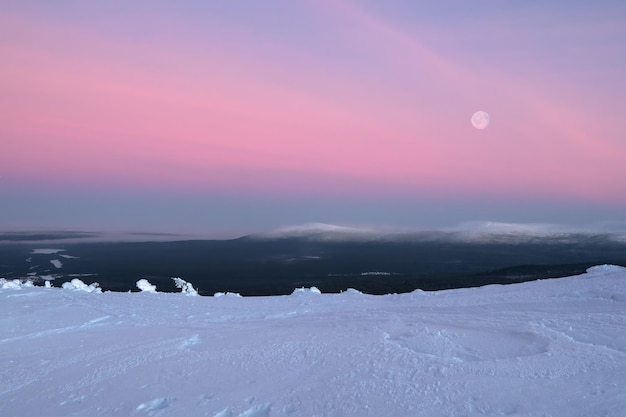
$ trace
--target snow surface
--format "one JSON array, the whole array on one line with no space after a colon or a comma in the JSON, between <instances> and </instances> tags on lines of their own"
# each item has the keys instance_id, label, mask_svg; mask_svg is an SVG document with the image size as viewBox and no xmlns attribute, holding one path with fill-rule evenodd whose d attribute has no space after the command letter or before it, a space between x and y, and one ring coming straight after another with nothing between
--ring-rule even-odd
<instances>
[{"instance_id":1,"label":"snow surface","mask_svg":"<svg viewBox=\"0 0 626 417\"><path fill-rule=\"evenodd\" d=\"M581 276L500 286L380 296L365 295L353 289L340 294L320 294L314 290L300 290L289 296L261 297L193 297L169 293L110 293L74 280L65 289L34 287L15 281L0 280L0 415L4 417L41 416L189 416L234 417L321 416L329 417L368 416L624 416L626 400L626 268L599 265Z\"/></svg>"},{"instance_id":2,"label":"snow surface","mask_svg":"<svg viewBox=\"0 0 626 417\"><path fill-rule=\"evenodd\" d=\"M57 253L65 251L64 249L54 249L46 248L42 248L40 249L35 249L30 253L35 254L48 254L46 255L53 254L57 254Z\"/></svg>"}]
</instances>

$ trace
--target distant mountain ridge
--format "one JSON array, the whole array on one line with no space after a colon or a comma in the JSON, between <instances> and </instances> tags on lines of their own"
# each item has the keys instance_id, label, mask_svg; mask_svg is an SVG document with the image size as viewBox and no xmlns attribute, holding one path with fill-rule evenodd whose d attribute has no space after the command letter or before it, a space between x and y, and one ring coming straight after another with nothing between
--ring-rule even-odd
<instances>
[{"instance_id":1,"label":"distant mountain ridge","mask_svg":"<svg viewBox=\"0 0 626 417\"><path fill-rule=\"evenodd\" d=\"M541 223L511 223L488 221L471 221L452 227L425 229L408 229L385 227L339 225L319 222L314 222L278 228L270 231L254 233L235 238L220 238L210 237L208 233L188 234L149 232L117 232L40 229L20 229L0 228L0 244L9 243L81 243L104 242L166 242L196 240L232 240L236 239L253 240L296 239L321 242L365 242L378 241L382 242L441 241L454 241L470 243L487 243L491 242L510 243L533 241L539 239L559 241L593 237L626 243L626 222L617 222L586 226L570 226Z\"/></svg>"},{"instance_id":2,"label":"distant mountain ridge","mask_svg":"<svg viewBox=\"0 0 626 417\"><path fill-rule=\"evenodd\" d=\"M338 226L320 222L279 229L270 233L223 240L189 239L173 236L160 241L158 236L137 236L143 241L88 241L48 240L3 242L0 248L0 277L11 279L70 280L74 277L86 277L99 283L104 290L121 291L133 290L138 279L145 279L165 290L175 291L170 277L179 277L193 282L204 295L219 292L237 292L244 295L282 295L291 293L294 288L314 286L325 292L339 292L351 288L371 294L380 294L411 291L415 289L434 290L516 282L579 274L592 265L609 264L626 266L626 240L618 240L619 234L584 230L571 231L554 226L548 227L490 223L475 223L452 229L429 231L405 231Z\"/></svg>"},{"instance_id":3,"label":"distant mountain ridge","mask_svg":"<svg viewBox=\"0 0 626 417\"><path fill-rule=\"evenodd\" d=\"M371 228L344 226L325 223L309 223L281 228L268 232L247 235L246 238L266 240L275 239L299 239L322 242L327 241L347 242L388 241L437 241L446 240L479 243L483 242L516 243L541 239L561 241L568 241L574 239L595 237L621 241L626 241L626 228L617 227L613 230L586 228L576 228L552 224L530 223L509 223L485 221L466 222L456 227L428 230L388 230Z\"/></svg>"},{"instance_id":4,"label":"distant mountain ridge","mask_svg":"<svg viewBox=\"0 0 626 417\"><path fill-rule=\"evenodd\" d=\"M284 227L267 232L248 235L249 238L262 239L302 238L322 241L329 240L370 240L381 236L383 233L370 229L345 226L314 222L304 224Z\"/></svg>"}]
</instances>

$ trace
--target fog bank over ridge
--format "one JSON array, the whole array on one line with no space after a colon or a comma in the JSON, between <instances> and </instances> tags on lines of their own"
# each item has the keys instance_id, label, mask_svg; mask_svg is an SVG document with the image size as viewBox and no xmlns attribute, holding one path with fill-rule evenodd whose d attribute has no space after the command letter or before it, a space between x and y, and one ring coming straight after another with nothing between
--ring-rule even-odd
<instances>
[{"instance_id":1,"label":"fog bank over ridge","mask_svg":"<svg viewBox=\"0 0 626 417\"><path fill-rule=\"evenodd\" d=\"M603 235L616 240L626 240L626 222L602 223L585 226L571 226L559 224L539 223L511 223L488 221L472 221L462 223L456 226L431 229L416 229L373 226L357 226L339 225L324 223L309 223L279 228L272 231L250 235L248 237L262 239L301 238L316 240L343 241L397 240L406 241L414 240L446 239L483 242L493 240L499 241L509 239L557 238L569 238L599 235Z\"/></svg>"},{"instance_id":2,"label":"fog bank over ridge","mask_svg":"<svg viewBox=\"0 0 626 417\"><path fill-rule=\"evenodd\" d=\"M273 239L296 238L325 241L352 241L393 240L408 241L412 240L449 239L466 241L513 240L517 239L582 237L587 236L602 235L613 240L626 241L626 222L607 222L578 226L550 223L522 223L487 221L468 221L454 226L435 228L404 228L382 225L367 225L335 224L320 222L312 222L294 225L289 225L265 231L234 235L227 237L214 235L199 225L196 233L177 233L153 231L116 231L93 229L73 229L0 226L0 243L65 242L69 243L110 242L148 242L194 240L227 240L241 237L255 239Z\"/></svg>"}]
</instances>

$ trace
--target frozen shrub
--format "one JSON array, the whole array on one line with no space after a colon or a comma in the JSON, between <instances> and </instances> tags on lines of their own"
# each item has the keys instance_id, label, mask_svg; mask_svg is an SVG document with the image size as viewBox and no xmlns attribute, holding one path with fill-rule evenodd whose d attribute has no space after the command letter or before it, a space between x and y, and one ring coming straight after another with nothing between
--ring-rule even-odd
<instances>
[{"instance_id":1,"label":"frozen shrub","mask_svg":"<svg viewBox=\"0 0 626 417\"><path fill-rule=\"evenodd\" d=\"M180 288L184 294L191 296L195 296L199 295L196 289L194 289L193 285L190 283L182 279L177 277L173 277L174 282L177 288Z\"/></svg>"}]
</instances>

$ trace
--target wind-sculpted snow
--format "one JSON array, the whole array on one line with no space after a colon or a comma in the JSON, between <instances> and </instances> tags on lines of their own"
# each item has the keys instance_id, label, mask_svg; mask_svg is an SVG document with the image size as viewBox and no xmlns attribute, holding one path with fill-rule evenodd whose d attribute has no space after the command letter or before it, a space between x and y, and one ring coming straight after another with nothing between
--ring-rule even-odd
<instances>
[{"instance_id":1,"label":"wind-sculpted snow","mask_svg":"<svg viewBox=\"0 0 626 417\"><path fill-rule=\"evenodd\" d=\"M121 293L77 291L78 282L67 289L37 287L17 281L0 281L0 416L207 416L211 417L346 416L621 416L626 408L626 268L600 265L577 277L470 289L375 296L352 290L339 294L321 294L314 290L301 289L288 296L262 297L219 296L215 297L188 297L183 293ZM152 288L146 280L142 287Z\"/></svg>"},{"instance_id":2,"label":"wind-sculpted snow","mask_svg":"<svg viewBox=\"0 0 626 417\"><path fill-rule=\"evenodd\" d=\"M155 293L156 291L156 286L150 283L147 279L141 279L137 281L136 285L139 290L143 292L148 292Z\"/></svg>"},{"instance_id":3,"label":"wind-sculpted snow","mask_svg":"<svg viewBox=\"0 0 626 417\"><path fill-rule=\"evenodd\" d=\"M87 292L101 292L101 289L97 283L93 283L88 285L81 280L76 278L68 282L62 284L62 288L68 290L73 290Z\"/></svg>"},{"instance_id":4,"label":"wind-sculpted snow","mask_svg":"<svg viewBox=\"0 0 626 417\"><path fill-rule=\"evenodd\" d=\"M33 286L32 282L28 281L24 283L23 283L18 279L9 280L2 278L0 278L0 288L5 289L20 289L24 286L28 286L32 287Z\"/></svg>"},{"instance_id":5,"label":"wind-sculpted snow","mask_svg":"<svg viewBox=\"0 0 626 417\"><path fill-rule=\"evenodd\" d=\"M313 287L309 288L296 288L292 294L293 295L297 295L299 296L307 294L321 294L321 291L316 287Z\"/></svg>"}]
</instances>

